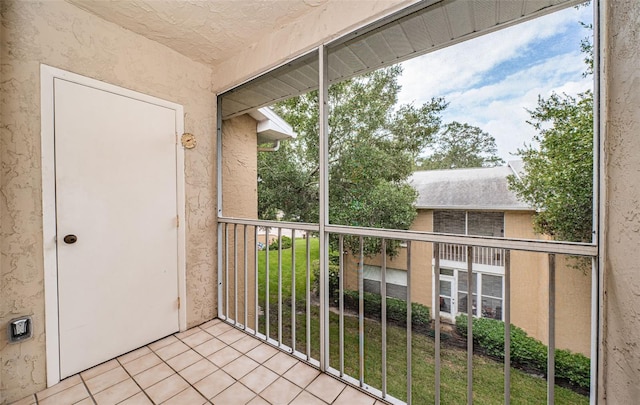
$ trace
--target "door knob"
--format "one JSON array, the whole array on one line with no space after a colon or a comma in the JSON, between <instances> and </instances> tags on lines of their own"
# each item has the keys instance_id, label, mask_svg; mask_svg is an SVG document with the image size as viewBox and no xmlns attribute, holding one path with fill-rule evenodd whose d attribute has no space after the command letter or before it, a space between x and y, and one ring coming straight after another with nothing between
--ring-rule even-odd
<instances>
[{"instance_id":1,"label":"door knob","mask_svg":"<svg viewBox=\"0 0 640 405\"><path fill-rule=\"evenodd\" d=\"M66 235L63 239L64 242L68 244L72 244L76 242L77 240L77 236L72 234L68 234L70 235Z\"/></svg>"}]
</instances>

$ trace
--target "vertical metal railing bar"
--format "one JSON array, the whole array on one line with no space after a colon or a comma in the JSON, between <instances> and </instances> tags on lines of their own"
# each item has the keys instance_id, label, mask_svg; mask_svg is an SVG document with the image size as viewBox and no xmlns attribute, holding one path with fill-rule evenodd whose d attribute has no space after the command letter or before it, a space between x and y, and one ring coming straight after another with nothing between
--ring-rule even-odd
<instances>
[{"instance_id":1,"label":"vertical metal railing bar","mask_svg":"<svg viewBox=\"0 0 640 405\"><path fill-rule=\"evenodd\" d=\"M363 292L364 288L363 273L364 251L364 240L362 236L360 238L360 248L358 268L358 282L359 304L359 379L360 387L364 387L364 297Z\"/></svg>"},{"instance_id":2,"label":"vertical metal railing bar","mask_svg":"<svg viewBox=\"0 0 640 405\"><path fill-rule=\"evenodd\" d=\"M440 405L441 371L441 334L440 311L441 307L440 302L440 255L439 251L442 245L438 243L434 243L432 244L434 251L434 269L435 281L434 279L435 287L434 297L435 309L434 308L435 329L435 404ZM455 299L451 296L451 300ZM446 250L448 248L444 246Z\"/></svg>"},{"instance_id":3,"label":"vertical metal railing bar","mask_svg":"<svg viewBox=\"0 0 640 405\"><path fill-rule=\"evenodd\" d=\"M306 350L307 360L310 360L311 356L311 315L310 276L310 238L311 234L308 230L306 233L306 289L305 293L306 303Z\"/></svg>"},{"instance_id":4,"label":"vertical metal railing bar","mask_svg":"<svg viewBox=\"0 0 640 405\"><path fill-rule=\"evenodd\" d=\"M233 244L233 253L234 255L233 260L234 272L233 276L234 280L234 315L233 324L236 325L238 318L238 253L237 248L238 244L237 237L237 224L234 224L233 231L234 235Z\"/></svg>"},{"instance_id":5,"label":"vertical metal railing bar","mask_svg":"<svg viewBox=\"0 0 640 405\"><path fill-rule=\"evenodd\" d=\"M412 312L411 281L411 241L407 241L406 253L407 255L407 329L406 327L407 338L407 405L412 405Z\"/></svg>"},{"instance_id":6,"label":"vertical metal railing bar","mask_svg":"<svg viewBox=\"0 0 640 405\"><path fill-rule=\"evenodd\" d=\"M344 377L344 236L339 234L339 250L340 254L339 259L339 365L340 377Z\"/></svg>"},{"instance_id":7,"label":"vertical metal railing bar","mask_svg":"<svg viewBox=\"0 0 640 405\"><path fill-rule=\"evenodd\" d=\"M603 304L604 296L604 285L603 272L605 265L605 246L606 236L605 231L606 211L608 182L605 182L605 138L607 121L607 80L604 72L605 66L604 62L607 48L605 34L608 30L608 9L615 3L603 0L593 2L593 66L592 70L594 75L593 98L594 111L593 118L593 154L593 223L593 237L592 241L598 245L598 255L592 259L592 278L591 301L592 306L591 327L591 349L590 362L591 366L590 387L590 404L594 405L598 402L599 392L599 374L602 374L599 350L604 344L600 345L604 328ZM604 383L604 374L600 380Z\"/></svg>"},{"instance_id":8,"label":"vertical metal railing bar","mask_svg":"<svg viewBox=\"0 0 640 405\"><path fill-rule=\"evenodd\" d=\"M278 346L281 346L282 342L282 323L283 319L282 308L282 228L278 228Z\"/></svg>"},{"instance_id":9,"label":"vertical metal railing bar","mask_svg":"<svg viewBox=\"0 0 640 405\"><path fill-rule=\"evenodd\" d=\"M555 286L555 261L555 254L548 254L549 263L548 314L548 345L547 384L547 405L553 405L555 401Z\"/></svg>"},{"instance_id":10,"label":"vertical metal railing bar","mask_svg":"<svg viewBox=\"0 0 640 405\"><path fill-rule=\"evenodd\" d=\"M291 344L292 352L296 352L296 236L296 230L291 228L291 254L292 258L291 265Z\"/></svg>"},{"instance_id":11,"label":"vertical metal railing bar","mask_svg":"<svg viewBox=\"0 0 640 405\"><path fill-rule=\"evenodd\" d=\"M254 335L258 333L259 325L259 260L258 237L258 226L254 226L254 290Z\"/></svg>"},{"instance_id":12,"label":"vertical metal railing bar","mask_svg":"<svg viewBox=\"0 0 640 405\"><path fill-rule=\"evenodd\" d=\"M472 259L473 251L473 246L467 246L467 304L467 380L467 403L470 405L473 403L473 311L473 286L473 263Z\"/></svg>"},{"instance_id":13,"label":"vertical metal railing bar","mask_svg":"<svg viewBox=\"0 0 640 405\"><path fill-rule=\"evenodd\" d=\"M270 268L269 263L269 245L270 227L266 227L265 230L265 306L264 310L265 322L265 336L268 341L270 334L270 320L269 322L270 314L269 306L270 282L270 276L269 272Z\"/></svg>"},{"instance_id":14,"label":"vertical metal railing bar","mask_svg":"<svg viewBox=\"0 0 640 405\"><path fill-rule=\"evenodd\" d=\"M386 239L383 238L381 244L382 257L381 280L380 288L381 296L381 327L382 331L381 354L381 368L382 390L382 399L386 398L387 394L387 366L386 362L387 358L387 337L386 318L387 311L386 298L387 294L386 289L386 256L387 252L386 243Z\"/></svg>"},{"instance_id":15,"label":"vertical metal railing bar","mask_svg":"<svg viewBox=\"0 0 640 405\"><path fill-rule=\"evenodd\" d=\"M329 200L328 196L329 170L329 139L328 116L329 105L328 88L329 84L328 67L328 50L324 44L319 46L318 51L318 102L319 112L318 116L319 122L319 188L319 253L320 275L319 279L320 323L320 369L324 372L329 368L329 314L328 299L329 275L328 266L329 236L325 229L329 222Z\"/></svg>"},{"instance_id":16,"label":"vertical metal railing bar","mask_svg":"<svg viewBox=\"0 0 640 405\"><path fill-rule=\"evenodd\" d=\"M225 242L224 240L225 248L225 279L224 283L225 297L225 316L227 320L229 317L229 285L228 280L229 276L228 271L229 273L229 232L228 230L229 224L225 224Z\"/></svg>"},{"instance_id":17,"label":"vertical metal railing bar","mask_svg":"<svg viewBox=\"0 0 640 405\"><path fill-rule=\"evenodd\" d=\"M595 405L597 401L597 379L598 333L598 312L599 304L598 300L599 282L598 277L599 271L597 258L592 258L592 265L591 290L591 345L590 368L590 405Z\"/></svg>"},{"instance_id":18,"label":"vertical metal railing bar","mask_svg":"<svg viewBox=\"0 0 640 405\"><path fill-rule=\"evenodd\" d=\"M216 98L216 165L216 197L217 217L220 218L223 213L223 203L222 192L223 188L222 153L222 106L221 99L218 95ZM217 288L217 314L220 319L223 314L222 310L223 288L222 282L223 276L222 272L223 268L223 263L222 254L223 248L222 243L223 229L222 225L218 221L217 234L217 249L218 247L216 276Z\"/></svg>"},{"instance_id":19,"label":"vertical metal railing bar","mask_svg":"<svg viewBox=\"0 0 640 405\"><path fill-rule=\"evenodd\" d=\"M217 285L217 300L218 304L217 313L219 318L222 318L223 314L222 309L223 293L222 286L223 288L222 277L223 279L222 268L223 260L221 252L223 251L222 240L223 231L222 231L224 224L218 222L217 231L217 245L219 254L217 256L217 268L216 273L217 277L216 281Z\"/></svg>"},{"instance_id":20,"label":"vertical metal railing bar","mask_svg":"<svg viewBox=\"0 0 640 405\"><path fill-rule=\"evenodd\" d=\"M511 326L511 292L510 255L510 250L506 250L504 253L504 260L505 274L504 281L505 285L504 298L504 376L504 401L505 405L510 405L510 390L511 382L510 378L511 364L510 354Z\"/></svg>"},{"instance_id":21,"label":"vertical metal railing bar","mask_svg":"<svg viewBox=\"0 0 640 405\"><path fill-rule=\"evenodd\" d=\"M243 229L243 271L244 275L243 280L243 287L244 309L244 329L246 330L248 326L248 253L247 249L248 243L247 244L248 232L248 226L244 224Z\"/></svg>"}]
</instances>

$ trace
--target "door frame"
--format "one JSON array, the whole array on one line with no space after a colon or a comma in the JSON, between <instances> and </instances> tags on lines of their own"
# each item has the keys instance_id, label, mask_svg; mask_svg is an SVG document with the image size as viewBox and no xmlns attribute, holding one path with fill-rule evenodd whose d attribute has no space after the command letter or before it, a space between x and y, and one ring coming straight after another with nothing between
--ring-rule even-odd
<instances>
[{"instance_id":1,"label":"door frame","mask_svg":"<svg viewBox=\"0 0 640 405\"><path fill-rule=\"evenodd\" d=\"M41 83L41 158L42 192L43 245L45 307L45 329L46 373L47 388L60 382L60 363L58 311L58 275L56 233L56 206L54 136L54 79L60 79L174 110L176 115L176 199L178 215L178 244L177 248L178 266L178 296L181 304L178 311L179 331L186 331L186 283L185 212L184 149L178 139L178 135L184 132L184 120L183 109L181 105L80 75L46 65L41 63L40 77Z\"/></svg>"}]
</instances>

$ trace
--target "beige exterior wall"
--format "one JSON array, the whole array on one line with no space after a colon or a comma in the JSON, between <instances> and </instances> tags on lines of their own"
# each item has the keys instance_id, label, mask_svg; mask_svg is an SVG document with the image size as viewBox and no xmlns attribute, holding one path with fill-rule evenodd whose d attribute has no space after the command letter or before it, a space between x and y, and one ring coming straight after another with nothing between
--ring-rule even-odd
<instances>
[{"instance_id":1,"label":"beige exterior wall","mask_svg":"<svg viewBox=\"0 0 640 405\"><path fill-rule=\"evenodd\" d=\"M2 84L0 103L0 158L2 163L0 209L1 213L0 308L0 404L15 400L45 387L45 348L41 189L40 112L40 63L46 64L184 105L185 130L196 135L198 143L195 149L185 151L187 284L187 323L191 327L216 316L215 287L216 240L215 235L215 96L211 90L211 69L188 59L172 50L78 9L64 1L8 1L0 2L2 22L0 26L0 80ZM8 320L19 315L33 315L35 338L19 344L7 345L5 329Z\"/></svg>"},{"instance_id":2,"label":"beige exterior wall","mask_svg":"<svg viewBox=\"0 0 640 405\"><path fill-rule=\"evenodd\" d=\"M223 121L222 128L222 176L223 198L222 204L224 216L229 217L257 219L257 201L257 122L247 114L227 120ZM229 285L229 289L222 288L228 295L228 300L223 294L223 300L220 304L223 314L244 324L244 280L245 252L244 227L230 225L227 230L228 236L228 249L223 249L221 255L225 264L227 252L229 266L226 279ZM253 227L247 227L246 251L247 257L247 325L255 330L255 320L253 308L255 308L255 236ZM237 313L235 305L236 283L238 287L237 305ZM225 278L223 274L223 283ZM227 309L227 300L229 304Z\"/></svg>"},{"instance_id":3,"label":"beige exterior wall","mask_svg":"<svg viewBox=\"0 0 640 405\"><path fill-rule=\"evenodd\" d=\"M512 308L511 315L513 324L522 328L530 335L540 340L546 344L548 340L548 323L547 319L548 297L548 260L546 255L532 252L515 251L511 252L511 298ZM539 239L540 235L535 233L532 226L533 212L514 212L505 214L505 238Z\"/></svg>"},{"instance_id":4,"label":"beige exterior wall","mask_svg":"<svg viewBox=\"0 0 640 405\"><path fill-rule=\"evenodd\" d=\"M606 62L603 67L605 84L603 126L605 130L604 163L605 192L602 196L605 217L602 244L603 250L604 296L601 381L600 399L610 404L628 404L637 403L640 396L640 314L640 176L640 83L640 53L637 48L640 43L640 2L628 0L612 1L605 1L605 18L603 51Z\"/></svg>"},{"instance_id":5,"label":"beige exterior wall","mask_svg":"<svg viewBox=\"0 0 640 405\"><path fill-rule=\"evenodd\" d=\"M576 268L576 261L566 256L556 256L556 347L590 356L591 292L591 278L588 270ZM529 334L546 344L548 340L548 256L544 254L520 251L513 251L511 258L511 279L512 323L524 329ZM532 226L533 212L510 212L505 214L505 238L543 239L543 236L535 233Z\"/></svg>"}]
</instances>

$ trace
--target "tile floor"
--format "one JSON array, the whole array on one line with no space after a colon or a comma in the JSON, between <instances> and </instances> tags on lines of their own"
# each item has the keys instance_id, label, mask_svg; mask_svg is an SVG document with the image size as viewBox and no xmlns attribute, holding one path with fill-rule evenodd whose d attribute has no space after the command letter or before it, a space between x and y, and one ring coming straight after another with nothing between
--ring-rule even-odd
<instances>
[{"instance_id":1,"label":"tile floor","mask_svg":"<svg viewBox=\"0 0 640 405\"><path fill-rule=\"evenodd\" d=\"M52 387L14 403L14 405L120 404L133 405L155 404L178 405L225 404L234 405L284 404L301 405L329 404L360 405L383 405L379 401L311 367L259 340L242 332L219 320L214 320L199 326L165 338L68 378Z\"/></svg>"}]
</instances>

